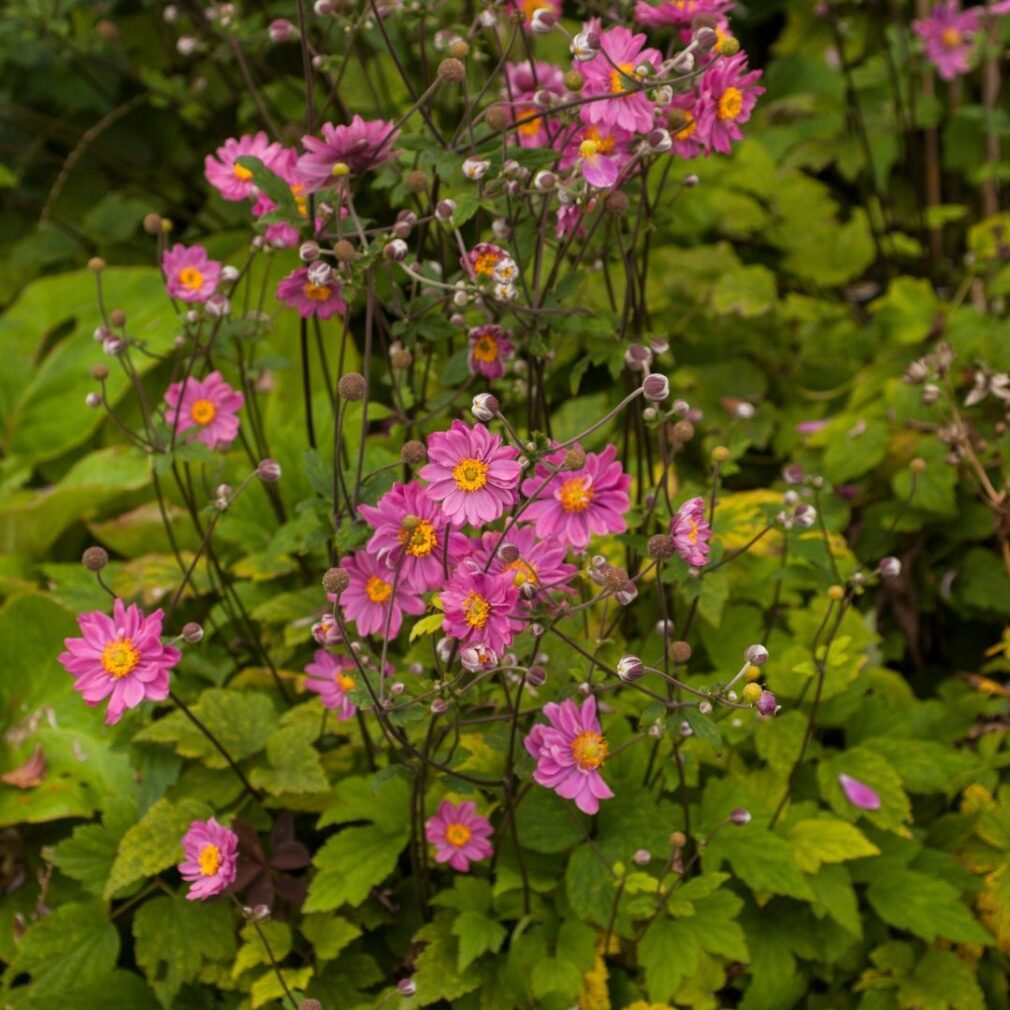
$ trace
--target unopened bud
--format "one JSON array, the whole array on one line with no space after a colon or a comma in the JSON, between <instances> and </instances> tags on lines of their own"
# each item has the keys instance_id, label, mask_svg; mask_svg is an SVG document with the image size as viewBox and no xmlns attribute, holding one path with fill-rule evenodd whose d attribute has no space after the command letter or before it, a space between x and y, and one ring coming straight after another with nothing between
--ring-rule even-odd
<instances>
[{"instance_id":1,"label":"unopened bud","mask_svg":"<svg viewBox=\"0 0 1010 1010\"><path fill-rule=\"evenodd\" d=\"M443 82L459 84L465 79L466 74L465 67L461 60L455 57L451 57L444 60L439 64L437 72L438 78Z\"/></svg>"},{"instance_id":2,"label":"unopened bud","mask_svg":"<svg viewBox=\"0 0 1010 1010\"><path fill-rule=\"evenodd\" d=\"M546 170L541 170L534 176L533 187L541 192L547 192L556 188L557 182L557 178L554 173Z\"/></svg>"},{"instance_id":3,"label":"unopened bud","mask_svg":"<svg viewBox=\"0 0 1010 1010\"><path fill-rule=\"evenodd\" d=\"M880 560L877 570L880 575L885 578L894 578L900 575L902 570L902 566L901 561L897 558L892 556L888 556Z\"/></svg>"},{"instance_id":4,"label":"unopened bud","mask_svg":"<svg viewBox=\"0 0 1010 1010\"><path fill-rule=\"evenodd\" d=\"M427 451L424 443L417 440L410 440L405 442L401 449L401 460L410 465L419 465L425 462L427 458Z\"/></svg>"},{"instance_id":5,"label":"unopened bud","mask_svg":"<svg viewBox=\"0 0 1010 1010\"><path fill-rule=\"evenodd\" d=\"M342 376L338 383L338 392L341 398L348 401L359 401L363 399L366 393L367 385L364 376L357 372L349 372Z\"/></svg>"},{"instance_id":6,"label":"unopened bud","mask_svg":"<svg viewBox=\"0 0 1010 1010\"><path fill-rule=\"evenodd\" d=\"M641 866L647 865L652 859L651 853L645 849L639 849L633 854L632 859L635 864Z\"/></svg>"},{"instance_id":7,"label":"unopened bud","mask_svg":"<svg viewBox=\"0 0 1010 1010\"><path fill-rule=\"evenodd\" d=\"M258 477L263 483L270 484L277 483L281 477L281 468L279 463L275 460L267 458L261 461L258 465L256 471Z\"/></svg>"},{"instance_id":8,"label":"unopened bud","mask_svg":"<svg viewBox=\"0 0 1010 1010\"><path fill-rule=\"evenodd\" d=\"M475 396L472 401L471 408L471 413L479 420L485 422L492 420L498 412L499 408L499 404L496 398L491 394L487 393L483 393Z\"/></svg>"},{"instance_id":9,"label":"unopened bud","mask_svg":"<svg viewBox=\"0 0 1010 1010\"><path fill-rule=\"evenodd\" d=\"M747 662L755 666L760 666L767 662L769 655L767 648L762 644L752 644L744 651L744 657Z\"/></svg>"},{"instance_id":10,"label":"unopened bud","mask_svg":"<svg viewBox=\"0 0 1010 1010\"><path fill-rule=\"evenodd\" d=\"M740 50L740 43L735 37L729 36L725 36L718 41L715 47L716 51L721 55L725 57L731 57L737 54Z\"/></svg>"},{"instance_id":11,"label":"unopened bud","mask_svg":"<svg viewBox=\"0 0 1010 1010\"><path fill-rule=\"evenodd\" d=\"M408 998L416 994L417 989L416 985L411 978L403 978L397 984L397 990L403 997Z\"/></svg>"},{"instance_id":12,"label":"unopened bud","mask_svg":"<svg viewBox=\"0 0 1010 1010\"><path fill-rule=\"evenodd\" d=\"M421 193L426 191L428 187L428 177L422 170L412 170L406 175L404 180L406 188L413 193Z\"/></svg>"},{"instance_id":13,"label":"unopened bud","mask_svg":"<svg viewBox=\"0 0 1010 1010\"><path fill-rule=\"evenodd\" d=\"M659 373L652 373L646 376L642 386L644 396L648 401L656 403L661 402L668 398L670 390L669 380L666 376Z\"/></svg>"},{"instance_id":14,"label":"unopened bud","mask_svg":"<svg viewBox=\"0 0 1010 1010\"><path fill-rule=\"evenodd\" d=\"M617 677L626 683L632 683L640 678L644 675L645 671L644 665L639 657L632 655L628 655L621 658L618 662L616 668Z\"/></svg>"},{"instance_id":15,"label":"unopened bud","mask_svg":"<svg viewBox=\"0 0 1010 1010\"><path fill-rule=\"evenodd\" d=\"M182 636L184 641L189 644L197 644L201 642L204 636L204 631L201 625L195 622L187 622L182 629Z\"/></svg>"},{"instance_id":16,"label":"unopened bud","mask_svg":"<svg viewBox=\"0 0 1010 1010\"><path fill-rule=\"evenodd\" d=\"M622 216L627 212L629 205L629 199L626 194L618 190L611 190L607 195L604 201L604 210L608 213L614 216Z\"/></svg>"},{"instance_id":17,"label":"unopened bud","mask_svg":"<svg viewBox=\"0 0 1010 1010\"><path fill-rule=\"evenodd\" d=\"M92 272L99 273L106 268L106 262L100 257L93 257L87 261L87 269Z\"/></svg>"},{"instance_id":18,"label":"unopened bud","mask_svg":"<svg viewBox=\"0 0 1010 1010\"><path fill-rule=\"evenodd\" d=\"M749 811L743 808L737 808L731 812L729 819L732 824L739 826L746 826L751 820L751 815Z\"/></svg>"},{"instance_id":19,"label":"unopened bud","mask_svg":"<svg viewBox=\"0 0 1010 1010\"><path fill-rule=\"evenodd\" d=\"M756 707L759 713L764 716L773 716L778 708L775 695L768 690L764 690L757 701Z\"/></svg>"},{"instance_id":20,"label":"unopened bud","mask_svg":"<svg viewBox=\"0 0 1010 1010\"><path fill-rule=\"evenodd\" d=\"M322 586L327 593L335 595L339 595L349 584L349 574L344 568L336 567L332 567L326 571L322 579Z\"/></svg>"},{"instance_id":21,"label":"unopened bud","mask_svg":"<svg viewBox=\"0 0 1010 1010\"><path fill-rule=\"evenodd\" d=\"M94 572L99 572L108 564L109 558L108 554L105 549L99 546L93 546L88 548L83 552L81 561L83 566L88 570Z\"/></svg>"},{"instance_id":22,"label":"unopened bud","mask_svg":"<svg viewBox=\"0 0 1010 1010\"><path fill-rule=\"evenodd\" d=\"M95 392L89 392L85 398L85 405L91 409L96 409L102 405L102 400L101 395Z\"/></svg>"},{"instance_id":23,"label":"unopened bud","mask_svg":"<svg viewBox=\"0 0 1010 1010\"><path fill-rule=\"evenodd\" d=\"M126 313L121 309L114 309L109 314L109 320L112 325L120 328L126 325L127 319Z\"/></svg>"},{"instance_id":24,"label":"unopened bud","mask_svg":"<svg viewBox=\"0 0 1010 1010\"><path fill-rule=\"evenodd\" d=\"M408 254L409 248L406 242L401 239L397 238L388 243L383 250L383 254L385 258L391 261L398 262L404 260Z\"/></svg>"},{"instance_id":25,"label":"unopened bud","mask_svg":"<svg viewBox=\"0 0 1010 1010\"><path fill-rule=\"evenodd\" d=\"M688 662L692 654L692 648L688 642L682 640L678 640L670 643L669 648L669 657L674 663L681 664Z\"/></svg>"},{"instance_id":26,"label":"unopened bud","mask_svg":"<svg viewBox=\"0 0 1010 1010\"><path fill-rule=\"evenodd\" d=\"M453 200L447 199L443 199L436 204L435 211L435 216L439 221L446 222L450 221L456 209L456 204Z\"/></svg>"},{"instance_id":27,"label":"unopened bud","mask_svg":"<svg viewBox=\"0 0 1010 1010\"><path fill-rule=\"evenodd\" d=\"M654 560L663 560L672 556L675 552L676 548L672 537L666 534L656 534L648 539L647 549L649 556Z\"/></svg>"},{"instance_id":28,"label":"unopened bud","mask_svg":"<svg viewBox=\"0 0 1010 1010\"><path fill-rule=\"evenodd\" d=\"M268 34L271 40L276 43L281 43L297 36L297 30L291 22L285 19L275 19L268 25Z\"/></svg>"},{"instance_id":29,"label":"unopened bud","mask_svg":"<svg viewBox=\"0 0 1010 1010\"><path fill-rule=\"evenodd\" d=\"M925 460L919 457L915 457L909 464L909 468L912 473L917 475L923 473L927 468L927 464Z\"/></svg>"},{"instance_id":30,"label":"unopened bud","mask_svg":"<svg viewBox=\"0 0 1010 1010\"><path fill-rule=\"evenodd\" d=\"M585 78L583 74L576 69L571 69L564 74L563 81L565 88L572 92L578 93L583 89L585 82Z\"/></svg>"},{"instance_id":31,"label":"unopened bud","mask_svg":"<svg viewBox=\"0 0 1010 1010\"><path fill-rule=\"evenodd\" d=\"M441 698L435 698L430 705L430 712L434 715L440 715L444 714L448 711L449 705L445 699Z\"/></svg>"},{"instance_id":32,"label":"unopened bud","mask_svg":"<svg viewBox=\"0 0 1010 1010\"><path fill-rule=\"evenodd\" d=\"M162 221L161 216L155 213L149 213L143 219L142 225L145 232L151 235L157 235L161 233L162 229Z\"/></svg>"}]
</instances>

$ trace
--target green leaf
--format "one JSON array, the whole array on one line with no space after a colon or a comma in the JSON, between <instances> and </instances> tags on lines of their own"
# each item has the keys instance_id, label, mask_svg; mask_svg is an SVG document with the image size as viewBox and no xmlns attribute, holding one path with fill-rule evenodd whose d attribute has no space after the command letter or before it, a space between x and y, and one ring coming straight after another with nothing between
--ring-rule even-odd
<instances>
[{"instance_id":1,"label":"green leaf","mask_svg":"<svg viewBox=\"0 0 1010 1010\"><path fill-rule=\"evenodd\" d=\"M797 865L806 873L816 873L822 863L836 863L879 854L879 848L873 844L852 823L825 817L799 820L791 825L788 831Z\"/></svg>"},{"instance_id":2,"label":"green leaf","mask_svg":"<svg viewBox=\"0 0 1010 1010\"><path fill-rule=\"evenodd\" d=\"M270 768L255 768L249 779L256 786L274 795L288 793L299 794L324 792L329 788L329 782L321 763L319 753L312 745L311 740L318 732L317 727L307 727L303 725L283 726L272 734L267 744L267 757Z\"/></svg>"},{"instance_id":3,"label":"green leaf","mask_svg":"<svg viewBox=\"0 0 1010 1010\"><path fill-rule=\"evenodd\" d=\"M452 933L459 939L458 969L460 973L465 972L469 965L484 953L490 952L497 953L507 935L504 927L494 920L479 912L465 910L458 915L452 926Z\"/></svg>"},{"instance_id":4,"label":"green leaf","mask_svg":"<svg viewBox=\"0 0 1010 1010\"><path fill-rule=\"evenodd\" d=\"M775 274L765 266L756 265L740 266L719 278L712 291L712 306L717 315L736 315L747 318L763 315L771 309L777 299L777 288Z\"/></svg>"},{"instance_id":5,"label":"green leaf","mask_svg":"<svg viewBox=\"0 0 1010 1010\"><path fill-rule=\"evenodd\" d=\"M287 1000L285 990L275 971L271 969L252 984L250 991L250 1006L254 1010L272 1001ZM312 965L299 968L284 968L280 970L288 989L294 991L304 991L316 973Z\"/></svg>"},{"instance_id":6,"label":"green leaf","mask_svg":"<svg viewBox=\"0 0 1010 1010\"><path fill-rule=\"evenodd\" d=\"M840 817L853 821L862 817L884 830L900 831L911 816L911 806L902 786L901 778L883 756L867 747L858 746L821 760L817 767L817 775L821 796ZM852 805L839 784L838 778L843 773L868 785L877 792L881 802L879 810L863 810Z\"/></svg>"},{"instance_id":7,"label":"green leaf","mask_svg":"<svg viewBox=\"0 0 1010 1010\"><path fill-rule=\"evenodd\" d=\"M305 916L300 928L302 933L312 944L316 958L323 961L335 959L342 950L362 934L362 928L340 916L319 914Z\"/></svg>"},{"instance_id":8,"label":"green leaf","mask_svg":"<svg viewBox=\"0 0 1010 1010\"><path fill-rule=\"evenodd\" d=\"M151 989L137 973L120 969L115 969L86 981L77 980L71 988L61 992L59 998L60 1010L93 1010L97 1007L115 1008L115 1010L156 1010L159 1004ZM49 1005L49 999L32 1004L32 1010L42 1010Z\"/></svg>"},{"instance_id":9,"label":"green leaf","mask_svg":"<svg viewBox=\"0 0 1010 1010\"><path fill-rule=\"evenodd\" d=\"M573 912L580 918L604 926L608 924L616 890L614 880L606 867L601 864L600 857L590 844L583 844L570 855L565 873L566 896Z\"/></svg>"},{"instance_id":10,"label":"green leaf","mask_svg":"<svg viewBox=\"0 0 1010 1010\"><path fill-rule=\"evenodd\" d=\"M270 698L262 693L229 689L210 688L201 694L191 710L236 762L260 752L277 728L277 716ZM172 744L179 756L199 759L210 768L225 769L229 764L208 739L182 712L177 710L151 724L136 735L136 741Z\"/></svg>"},{"instance_id":11,"label":"green leaf","mask_svg":"<svg viewBox=\"0 0 1010 1010\"><path fill-rule=\"evenodd\" d=\"M229 960L235 952L234 928L231 907L226 903L190 901L181 896L169 897L159 896L143 903L134 916L133 928L137 963L143 970L163 1007L170 1007L183 984L195 980L205 960Z\"/></svg>"},{"instance_id":12,"label":"green leaf","mask_svg":"<svg viewBox=\"0 0 1010 1010\"><path fill-rule=\"evenodd\" d=\"M405 830L391 833L379 825L346 828L328 840L317 853L313 861L318 871L310 884L304 909L308 912L334 910L345 904L358 905L367 897L373 887L378 885L395 869L399 856L408 840L409 832Z\"/></svg>"},{"instance_id":13,"label":"green leaf","mask_svg":"<svg viewBox=\"0 0 1010 1010\"><path fill-rule=\"evenodd\" d=\"M292 935L290 926L286 923L275 920L266 920L258 924L259 932L251 922L242 929L243 944L239 949L231 969L232 978L237 979L245 972L255 967L272 964L266 944L269 944L271 952L278 963L282 962L290 953L292 946ZM260 932L266 940L265 944Z\"/></svg>"},{"instance_id":14,"label":"green leaf","mask_svg":"<svg viewBox=\"0 0 1010 1010\"><path fill-rule=\"evenodd\" d=\"M149 809L137 824L133 825L124 835L102 896L108 900L139 880L157 873L179 862L182 857L181 839L194 820L206 819L213 812L206 804L192 799L181 799L177 804L163 797Z\"/></svg>"},{"instance_id":15,"label":"green leaf","mask_svg":"<svg viewBox=\"0 0 1010 1010\"><path fill-rule=\"evenodd\" d=\"M550 791L536 785L526 797L517 812L518 833L523 846L536 852L547 853L560 853L579 843L583 837L578 826L564 809L564 802Z\"/></svg>"},{"instance_id":16,"label":"green leaf","mask_svg":"<svg viewBox=\"0 0 1010 1010\"><path fill-rule=\"evenodd\" d=\"M826 914L832 918L849 933L857 937L862 937L862 924L858 903L849 872L845 865L833 864L822 864L818 872L809 879L816 896L815 912L820 907L818 914Z\"/></svg>"},{"instance_id":17,"label":"green leaf","mask_svg":"<svg viewBox=\"0 0 1010 1010\"><path fill-rule=\"evenodd\" d=\"M717 724L711 717L702 714L696 707L686 707L678 712L678 722L681 717L689 726L697 738L717 747L722 745L722 737Z\"/></svg>"},{"instance_id":18,"label":"green leaf","mask_svg":"<svg viewBox=\"0 0 1010 1010\"><path fill-rule=\"evenodd\" d=\"M921 1010L985 1010L987 1004L973 967L949 950L932 949L926 952L911 975L903 980L899 987L899 1000L902 1007L917 1007Z\"/></svg>"},{"instance_id":19,"label":"green leaf","mask_svg":"<svg viewBox=\"0 0 1010 1010\"><path fill-rule=\"evenodd\" d=\"M542 998L552 994L558 994L568 1000L576 998L583 988L583 974L576 965L566 959L558 957L543 957L532 966L531 985L534 996Z\"/></svg>"},{"instance_id":20,"label":"green leaf","mask_svg":"<svg viewBox=\"0 0 1010 1010\"><path fill-rule=\"evenodd\" d=\"M444 620L444 616L440 611L421 618L411 627L409 638L411 642L422 636L436 633L441 630Z\"/></svg>"},{"instance_id":21,"label":"green leaf","mask_svg":"<svg viewBox=\"0 0 1010 1010\"><path fill-rule=\"evenodd\" d=\"M639 959L644 969L646 985L650 1001L661 1003L669 1000L684 979L691 976L697 970L700 951L694 932L685 919L674 920L661 917L653 922L643 936L639 946Z\"/></svg>"},{"instance_id":22,"label":"green leaf","mask_svg":"<svg viewBox=\"0 0 1010 1010\"><path fill-rule=\"evenodd\" d=\"M800 871L793 854L793 849L783 838L753 824L742 827L729 826L719 831L706 848L703 857L705 869L718 869L724 861L729 861L734 873L757 893L769 892L809 901L813 896L809 883Z\"/></svg>"},{"instance_id":23,"label":"green leaf","mask_svg":"<svg viewBox=\"0 0 1010 1010\"><path fill-rule=\"evenodd\" d=\"M417 1006L426 1006L445 1000L451 1003L480 986L480 977L474 965L460 971L458 942L451 929L452 916L441 912L434 921L421 928L415 935L415 941L424 942L424 948L417 957L413 979L417 987L417 993L414 998Z\"/></svg>"},{"instance_id":24,"label":"green leaf","mask_svg":"<svg viewBox=\"0 0 1010 1010\"><path fill-rule=\"evenodd\" d=\"M76 827L71 836L62 840L53 850L53 862L65 876L80 882L88 892L98 897L102 895L118 850L119 843L128 827L136 819L136 806L130 797L113 798L108 803L102 824L83 824Z\"/></svg>"}]
</instances>

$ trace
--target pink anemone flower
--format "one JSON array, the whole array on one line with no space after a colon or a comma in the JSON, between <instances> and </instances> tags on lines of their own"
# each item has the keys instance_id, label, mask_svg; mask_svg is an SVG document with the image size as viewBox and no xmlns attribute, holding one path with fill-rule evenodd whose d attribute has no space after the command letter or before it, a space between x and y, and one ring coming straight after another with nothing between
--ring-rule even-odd
<instances>
[{"instance_id":1,"label":"pink anemone flower","mask_svg":"<svg viewBox=\"0 0 1010 1010\"><path fill-rule=\"evenodd\" d=\"M584 122L610 127L619 127L633 132L646 133L654 127L654 104L646 92L637 86L642 78L638 70L645 64L657 69L662 61L661 52L652 48L645 48L646 35L634 33L622 26L616 26L600 34L601 53L580 66L585 79L582 94L588 97L601 97L582 106L581 115Z\"/></svg>"},{"instance_id":2,"label":"pink anemone flower","mask_svg":"<svg viewBox=\"0 0 1010 1010\"><path fill-rule=\"evenodd\" d=\"M227 200L240 201L254 197L256 193L252 171L237 163L237 159L244 156L256 157L268 168L272 168L272 163L282 150L279 144L270 142L265 134L261 131L254 134L229 139L212 155L207 155L204 162L206 179Z\"/></svg>"},{"instance_id":3,"label":"pink anemone flower","mask_svg":"<svg viewBox=\"0 0 1010 1010\"><path fill-rule=\"evenodd\" d=\"M171 384L165 392L166 412L166 423L180 433L191 431L195 440L201 441L210 448L227 448L237 436L240 424L237 412L244 406L244 395L227 384L217 370L202 379L193 377Z\"/></svg>"},{"instance_id":4,"label":"pink anemone flower","mask_svg":"<svg viewBox=\"0 0 1010 1010\"><path fill-rule=\"evenodd\" d=\"M220 277L221 266L219 262L209 259L205 248L199 245L187 247L181 244L175 244L172 248L165 251L162 258L162 269L166 279L166 288L169 296L191 303L205 302L214 292Z\"/></svg>"},{"instance_id":5,"label":"pink anemone flower","mask_svg":"<svg viewBox=\"0 0 1010 1010\"><path fill-rule=\"evenodd\" d=\"M366 550L359 550L352 555L344 557L339 564L350 575L350 584L340 595L339 601L346 620L354 622L359 634L363 636L378 633L385 638L388 629L388 639L395 638L400 629L404 613L415 615L423 613L425 606L417 592L400 579L395 586L396 573Z\"/></svg>"},{"instance_id":6,"label":"pink anemone flower","mask_svg":"<svg viewBox=\"0 0 1010 1010\"><path fill-rule=\"evenodd\" d=\"M320 649L315 652L313 661L305 666L304 670L307 676L305 683L306 689L319 694L322 704L328 709L335 711L338 719L344 721L350 720L358 710L348 696L358 686L355 678L348 671L356 670L356 665L351 657L345 655L331 653L324 649Z\"/></svg>"},{"instance_id":7,"label":"pink anemone flower","mask_svg":"<svg viewBox=\"0 0 1010 1010\"><path fill-rule=\"evenodd\" d=\"M425 833L427 841L435 846L437 863L447 863L457 872L468 872L471 863L490 857L493 853L493 848L489 840L493 830L488 819L477 814L475 802L465 801L458 804L443 799L436 814L425 821Z\"/></svg>"},{"instance_id":8,"label":"pink anemone flower","mask_svg":"<svg viewBox=\"0 0 1010 1010\"><path fill-rule=\"evenodd\" d=\"M204 900L222 893L235 879L237 871L238 836L211 817L208 821L194 821L182 839L182 844L185 858L178 868L184 880L191 884L186 896L190 900Z\"/></svg>"}]
</instances>

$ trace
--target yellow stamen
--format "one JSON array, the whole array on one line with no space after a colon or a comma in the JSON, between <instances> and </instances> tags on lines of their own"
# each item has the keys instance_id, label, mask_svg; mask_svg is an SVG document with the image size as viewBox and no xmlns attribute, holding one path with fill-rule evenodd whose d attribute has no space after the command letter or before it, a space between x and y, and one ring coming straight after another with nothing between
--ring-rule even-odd
<instances>
[{"instance_id":1,"label":"yellow stamen","mask_svg":"<svg viewBox=\"0 0 1010 1010\"><path fill-rule=\"evenodd\" d=\"M432 524L428 520L419 519L417 525L412 529L401 529L399 533L399 542L404 545L405 552L416 559L428 556L437 546L437 535Z\"/></svg>"},{"instance_id":2,"label":"yellow stamen","mask_svg":"<svg viewBox=\"0 0 1010 1010\"><path fill-rule=\"evenodd\" d=\"M733 120L741 113L743 102L743 95L741 91L735 87L729 86L723 93L718 102L717 115L720 120Z\"/></svg>"},{"instance_id":3,"label":"yellow stamen","mask_svg":"<svg viewBox=\"0 0 1010 1010\"><path fill-rule=\"evenodd\" d=\"M482 334L476 338L472 353L475 360L487 363L493 362L497 360L499 355L498 348L498 341L493 335L487 334Z\"/></svg>"},{"instance_id":4,"label":"yellow stamen","mask_svg":"<svg viewBox=\"0 0 1010 1010\"><path fill-rule=\"evenodd\" d=\"M322 302L326 301L331 297L333 290L330 286L317 284L310 282L303 285L303 294L309 299L313 301Z\"/></svg>"},{"instance_id":5,"label":"yellow stamen","mask_svg":"<svg viewBox=\"0 0 1010 1010\"><path fill-rule=\"evenodd\" d=\"M598 142L592 139L586 139L581 142L579 149L579 153L580 157L589 160L593 159L599 152L600 146Z\"/></svg>"},{"instance_id":6,"label":"yellow stamen","mask_svg":"<svg viewBox=\"0 0 1010 1010\"><path fill-rule=\"evenodd\" d=\"M198 856L198 862L201 874L205 876L212 876L217 873L222 861L220 851L218 847L212 844L208 844L202 848Z\"/></svg>"},{"instance_id":7,"label":"yellow stamen","mask_svg":"<svg viewBox=\"0 0 1010 1010\"><path fill-rule=\"evenodd\" d=\"M610 76L611 92L618 94L624 93L630 89L629 77L632 80L638 80L638 76L634 73L632 64L627 63L620 63L611 72Z\"/></svg>"},{"instance_id":8,"label":"yellow stamen","mask_svg":"<svg viewBox=\"0 0 1010 1010\"><path fill-rule=\"evenodd\" d=\"M337 683L342 691L346 693L355 689L356 683L352 677L338 670L335 677Z\"/></svg>"},{"instance_id":9,"label":"yellow stamen","mask_svg":"<svg viewBox=\"0 0 1010 1010\"><path fill-rule=\"evenodd\" d=\"M232 173L235 178L241 181L247 181L253 178L253 175L252 171L245 167L235 163L232 170Z\"/></svg>"},{"instance_id":10,"label":"yellow stamen","mask_svg":"<svg viewBox=\"0 0 1010 1010\"><path fill-rule=\"evenodd\" d=\"M118 679L127 675L134 669L140 659L140 653L130 638L118 638L104 645L102 653L101 662L105 671L113 677Z\"/></svg>"},{"instance_id":11,"label":"yellow stamen","mask_svg":"<svg viewBox=\"0 0 1010 1010\"><path fill-rule=\"evenodd\" d=\"M194 401L190 412L192 420L201 425L209 424L216 416L217 411L215 406L209 399L200 399Z\"/></svg>"},{"instance_id":12,"label":"yellow stamen","mask_svg":"<svg viewBox=\"0 0 1010 1010\"><path fill-rule=\"evenodd\" d=\"M365 588L366 594L371 601L378 604L383 603L389 598L392 592L392 585L377 576L372 576L367 580Z\"/></svg>"},{"instance_id":13,"label":"yellow stamen","mask_svg":"<svg viewBox=\"0 0 1010 1010\"><path fill-rule=\"evenodd\" d=\"M564 481L558 494L560 503L564 511L578 513L585 511L593 501L594 493L590 485L590 479L587 475L580 477L571 477Z\"/></svg>"},{"instance_id":14,"label":"yellow stamen","mask_svg":"<svg viewBox=\"0 0 1010 1010\"><path fill-rule=\"evenodd\" d=\"M464 600L462 607L466 621L472 628L484 628L490 616L490 605L488 601L475 592L471 591Z\"/></svg>"},{"instance_id":15,"label":"yellow stamen","mask_svg":"<svg viewBox=\"0 0 1010 1010\"><path fill-rule=\"evenodd\" d=\"M503 567L503 572L514 571L514 585L519 586L526 584L538 585L539 581L537 573L534 567L528 562L520 558Z\"/></svg>"},{"instance_id":16,"label":"yellow stamen","mask_svg":"<svg viewBox=\"0 0 1010 1010\"><path fill-rule=\"evenodd\" d=\"M572 754L579 768L585 770L599 769L605 762L609 752L608 741L599 733L591 731L586 731L577 736L572 742L571 747Z\"/></svg>"},{"instance_id":17,"label":"yellow stamen","mask_svg":"<svg viewBox=\"0 0 1010 1010\"><path fill-rule=\"evenodd\" d=\"M460 460L454 468L452 474L457 487L462 491L473 492L482 489L487 483L487 474L489 467L487 463L473 458L465 458Z\"/></svg>"},{"instance_id":18,"label":"yellow stamen","mask_svg":"<svg viewBox=\"0 0 1010 1010\"><path fill-rule=\"evenodd\" d=\"M451 845L458 848L464 846L469 840L471 836L471 831L466 825L457 822L447 825L445 831L445 839Z\"/></svg>"},{"instance_id":19,"label":"yellow stamen","mask_svg":"<svg viewBox=\"0 0 1010 1010\"><path fill-rule=\"evenodd\" d=\"M193 266L187 266L180 270L177 278L180 284L189 289L195 291L200 289L204 283L204 274Z\"/></svg>"},{"instance_id":20,"label":"yellow stamen","mask_svg":"<svg viewBox=\"0 0 1010 1010\"><path fill-rule=\"evenodd\" d=\"M945 48L952 49L958 47L962 42L963 37L961 32L952 27L947 27L941 34L940 39L941 43Z\"/></svg>"}]
</instances>

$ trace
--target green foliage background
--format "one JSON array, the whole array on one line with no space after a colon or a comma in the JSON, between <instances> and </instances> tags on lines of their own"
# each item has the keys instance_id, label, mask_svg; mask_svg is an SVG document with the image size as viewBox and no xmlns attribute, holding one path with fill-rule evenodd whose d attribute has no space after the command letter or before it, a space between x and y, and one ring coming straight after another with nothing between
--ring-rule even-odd
<instances>
[{"instance_id":1,"label":"green foliage background","mask_svg":"<svg viewBox=\"0 0 1010 1010\"><path fill-rule=\"evenodd\" d=\"M222 634L185 655L178 687L268 798L268 812L246 805L239 812L266 839L274 815L289 810L313 857L304 907L262 924L289 986L329 1007L614 1008L651 1004L698 1007L971 1010L1008 1007L1010 840L1006 693L960 675L1007 672L1007 659L986 657L1010 615L1010 581L994 540L992 516L922 423L932 416L902 372L942 334L960 362L1010 369L1004 298L1010 285L990 224L975 225L986 129L1006 137L1006 112L917 95L911 135L894 129L895 106L906 115L918 78L892 66L899 42L877 3L846 7L851 84L823 56L837 41L811 2L756 4L737 27L769 90L733 157L673 167L702 181L656 215L651 278L652 334L672 341L674 391L706 414L678 472L679 493L705 492L711 448L731 448L716 531L723 551L745 544L780 507L780 467L794 461L823 476L822 529L779 534L701 582L690 684L708 686L735 669L745 645L764 639L773 658L765 673L785 712L774 721L696 716L695 734L675 747L689 787L681 796L676 763L664 754L651 792L649 748L629 748L606 766L616 796L592 823L535 787L520 806L517 825L535 901L524 915L516 850L502 837L493 874L441 879L425 922L409 870L410 782L391 767L368 776L358 742L324 732L318 700L282 709L265 670L240 647L236 665L224 648L234 629L200 568L191 587ZM258 937L226 904L185 902L173 869L188 822L239 804L240 783L180 713L152 721L135 712L111 730L79 702L55 656L78 611L105 605L104 594L77 562L83 546L101 542L116 558L104 574L117 594L157 605L180 577L151 492L152 469L84 399L100 355L91 254L106 257L105 295L154 353L169 349L176 327L141 219L151 210L174 219L175 234L236 262L247 241L243 209L210 197L201 175L203 155L257 119L225 50L183 60L155 5L13 2L0 25L2 102L0 322L0 708L6 729L0 764L14 770L42 747L46 778L31 790L0 784L3 1000L15 1010L274 1006L283 994ZM306 618L321 602L299 565L324 558L327 477L302 432L296 322L279 307L257 353L277 377L263 405L288 520L280 526L266 496L244 496L220 527L221 551L236 596L286 677L308 658ZM625 347L615 346L598 275L588 270L557 298L601 309L596 320L561 319L550 334L552 427L563 438L617 401ZM292 124L302 116L297 47L268 47L262 28L285 4L250 11L243 25L273 108ZM847 615L827 654L811 654L832 585L889 552L902 557L906 573L894 588L873 587ZM920 212L909 136L937 127L949 202ZM453 767L499 775L507 742L497 730L464 731ZM697 873L673 888L660 872L674 830L708 841ZM656 652L653 612L627 620L600 656ZM619 696L608 726L612 749L657 717L643 698ZM586 674L578 656L552 643L546 701ZM817 734L796 774L817 660L827 667ZM883 798L878 812L855 810L836 785L841 771L870 784ZM368 470L395 461L403 430L368 440ZM460 380L460 357L446 352L435 373L449 387ZM132 418L125 377L112 373L110 402ZM237 454L202 474L210 489L241 463ZM449 192L465 192L455 167L430 160ZM736 806L753 812L750 826L715 828ZM733 420L728 397L758 404L753 420ZM398 663L429 658L432 640L422 635ZM358 75L346 85L352 109L369 103ZM403 999L392 983L410 969L418 995ZM198 541L179 520L181 556L191 557ZM373 52L370 66L395 99L396 87ZM168 373L148 358L151 389L162 389ZM799 421L830 419L814 436L796 434ZM313 405L321 425L329 408L321 383ZM940 256L928 254L929 227L941 229ZM769 825L791 778L793 802ZM350 408L345 437L353 444L360 426ZM643 847L657 858L645 868L631 862ZM851 125L856 95L866 144ZM913 482L907 464L918 456L927 469Z\"/></svg>"}]
</instances>

